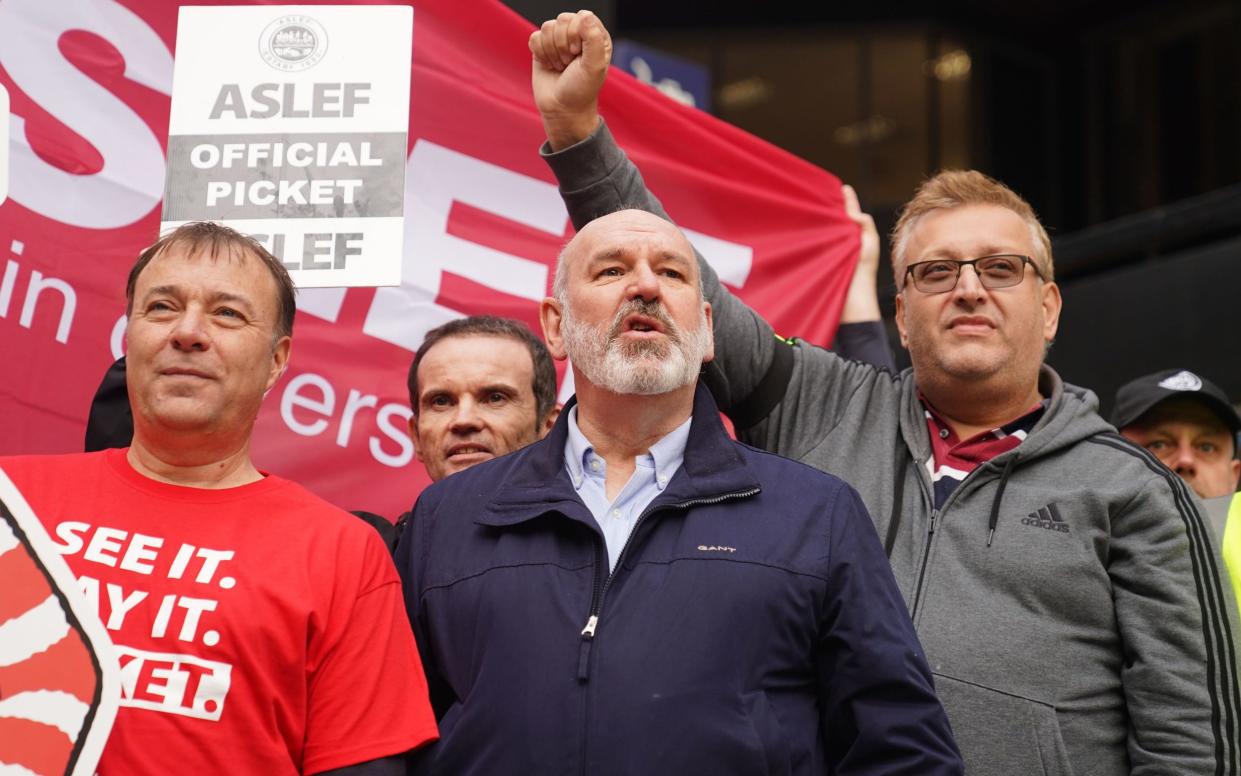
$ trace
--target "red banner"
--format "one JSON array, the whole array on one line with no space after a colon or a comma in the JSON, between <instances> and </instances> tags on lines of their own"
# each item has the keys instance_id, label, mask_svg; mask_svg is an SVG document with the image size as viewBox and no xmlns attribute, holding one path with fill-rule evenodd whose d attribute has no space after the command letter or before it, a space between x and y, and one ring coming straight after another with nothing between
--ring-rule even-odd
<instances>
[{"instance_id":1,"label":"red banner","mask_svg":"<svg viewBox=\"0 0 1241 776\"><path fill-rule=\"evenodd\" d=\"M344 508L370 510L393 517L408 508L427 480L408 439L405 372L425 331L454 317L488 311L536 324L537 304L549 289L556 252L572 233L553 179L535 151L544 137L530 94L527 38L533 26L494 0L429 0L415 3L403 286L383 289L321 289L300 292L291 368L268 396L255 433L254 454L259 467L297 480ZM11 96L9 198L0 207L0 406L0 454L80 451L90 400L106 368L123 348L124 279L139 250L157 238L178 3L165 0L4 0L0 5L0 80ZM783 332L825 343L834 331L856 251L856 228L845 218L835 177L729 125L672 101L615 70L604 90L603 109L616 136L644 171L649 184L730 286Z\"/></svg>"}]
</instances>

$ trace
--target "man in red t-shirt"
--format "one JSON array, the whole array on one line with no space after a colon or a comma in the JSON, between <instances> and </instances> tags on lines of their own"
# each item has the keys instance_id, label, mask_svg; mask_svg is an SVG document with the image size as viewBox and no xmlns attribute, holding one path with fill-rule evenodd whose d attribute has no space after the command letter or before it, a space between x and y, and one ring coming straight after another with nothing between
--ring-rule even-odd
<instances>
[{"instance_id":1,"label":"man in red t-shirt","mask_svg":"<svg viewBox=\"0 0 1241 776\"><path fill-rule=\"evenodd\" d=\"M294 312L293 287L285 268L259 244L225 227L201 222L180 227L143 252L128 277L128 386L135 424L132 447L89 454L0 459L0 464L42 521L116 644L121 678L121 707L98 768L99 773L403 773L403 754L437 736L418 655L401 603L398 576L376 532L292 482L257 471L249 455L251 433L263 396L287 368Z\"/></svg>"}]
</instances>

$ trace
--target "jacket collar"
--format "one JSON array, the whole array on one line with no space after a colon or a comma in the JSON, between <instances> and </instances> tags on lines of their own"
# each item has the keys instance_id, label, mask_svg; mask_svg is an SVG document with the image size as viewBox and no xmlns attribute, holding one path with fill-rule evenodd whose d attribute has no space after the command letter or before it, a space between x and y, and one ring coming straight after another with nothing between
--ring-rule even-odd
<instances>
[{"instance_id":1,"label":"jacket collar","mask_svg":"<svg viewBox=\"0 0 1241 776\"><path fill-rule=\"evenodd\" d=\"M1064 383L1054 369L1045 363L1040 368L1038 379L1039 392L1046 398L1046 410L1017 450L999 455L991 462L1002 463L1008 457L1019 453L1022 460L1027 461L1039 455L1065 447L1108 428L1096 413L1097 399L1093 393ZM902 406L899 432L917 461L926 461L932 454L931 442L912 369L907 369L902 375Z\"/></svg>"},{"instance_id":2,"label":"jacket collar","mask_svg":"<svg viewBox=\"0 0 1241 776\"><path fill-rule=\"evenodd\" d=\"M519 524L551 512L559 512L570 518L595 526L595 522L572 486L564 461L569 411L577 403L574 396L565 406L549 434L518 453L491 501L475 521L483 525L502 526ZM758 490L758 481L739 453L735 442L729 438L720 419L718 409L702 381L697 384L684 461L668 486L652 505L675 504Z\"/></svg>"}]
</instances>

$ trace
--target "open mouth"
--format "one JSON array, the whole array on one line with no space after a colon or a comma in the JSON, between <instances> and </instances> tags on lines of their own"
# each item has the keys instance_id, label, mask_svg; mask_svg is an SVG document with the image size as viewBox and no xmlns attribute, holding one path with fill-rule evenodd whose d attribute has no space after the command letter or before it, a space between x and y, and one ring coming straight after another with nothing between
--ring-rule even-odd
<instances>
[{"instance_id":1,"label":"open mouth","mask_svg":"<svg viewBox=\"0 0 1241 776\"><path fill-rule=\"evenodd\" d=\"M449 447L448 453L450 458L475 456L484 455L490 455L491 451L487 447L476 444L462 444Z\"/></svg>"},{"instance_id":2,"label":"open mouth","mask_svg":"<svg viewBox=\"0 0 1241 776\"><path fill-rule=\"evenodd\" d=\"M656 333L664 333L664 328L661 322L654 318L642 315L630 315L625 318L622 328L622 332L632 332L641 334Z\"/></svg>"}]
</instances>

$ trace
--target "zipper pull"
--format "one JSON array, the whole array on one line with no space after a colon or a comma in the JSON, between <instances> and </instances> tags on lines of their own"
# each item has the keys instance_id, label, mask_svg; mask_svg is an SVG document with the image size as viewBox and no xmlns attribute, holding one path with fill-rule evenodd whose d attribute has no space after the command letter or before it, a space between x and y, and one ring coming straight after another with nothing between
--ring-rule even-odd
<instances>
[{"instance_id":1,"label":"zipper pull","mask_svg":"<svg viewBox=\"0 0 1241 776\"><path fill-rule=\"evenodd\" d=\"M938 516L938 510L933 510L930 517L930 521L928 533L930 535L934 533Z\"/></svg>"},{"instance_id":2,"label":"zipper pull","mask_svg":"<svg viewBox=\"0 0 1241 776\"><path fill-rule=\"evenodd\" d=\"M582 629L581 634L584 638L593 639L598 623L598 616L594 614L590 615L584 628Z\"/></svg>"},{"instance_id":3,"label":"zipper pull","mask_svg":"<svg viewBox=\"0 0 1241 776\"><path fill-rule=\"evenodd\" d=\"M598 615L591 614L581 633L582 638L579 651L579 662L577 676L580 683L589 681L590 665L589 660L590 652L598 621Z\"/></svg>"}]
</instances>

